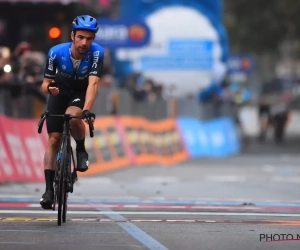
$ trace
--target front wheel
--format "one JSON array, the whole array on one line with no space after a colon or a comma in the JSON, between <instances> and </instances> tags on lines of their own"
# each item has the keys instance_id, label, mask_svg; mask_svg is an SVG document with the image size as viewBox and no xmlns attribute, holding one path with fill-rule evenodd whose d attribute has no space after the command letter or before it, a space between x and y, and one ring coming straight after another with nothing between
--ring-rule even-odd
<instances>
[{"instance_id":1,"label":"front wheel","mask_svg":"<svg viewBox=\"0 0 300 250\"><path fill-rule=\"evenodd\" d=\"M64 209L66 201L66 191L67 193L66 186L66 175L65 170L66 172L67 156L67 152L68 144L66 139L64 138L62 141L60 149L61 154L60 155L60 167L57 172L58 176L58 190L57 194L58 210L58 218L57 222L59 226L60 226L65 217L64 213Z\"/></svg>"},{"instance_id":2,"label":"front wheel","mask_svg":"<svg viewBox=\"0 0 300 250\"><path fill-rule=\"evenodd\" d=\"M58 197L58 221L57 221L59 226L61 225L62 219L62 212L64 201L65 192L64 177L64 173L61 169L59 182Z\"/></svg>"},{"instance_id":3,"label":"front wheel","mask_svg":"<svg viewBox=\"0 0 300 250\"><path fill-rule=\"evenodd\" d=\"M64 223L66 222L67 212L67 206L68 194L66 190L66 186L64 189L64 197L63 201L64 199L63 206L63 212L62 219Z\"/></svg>"}]
</instances>

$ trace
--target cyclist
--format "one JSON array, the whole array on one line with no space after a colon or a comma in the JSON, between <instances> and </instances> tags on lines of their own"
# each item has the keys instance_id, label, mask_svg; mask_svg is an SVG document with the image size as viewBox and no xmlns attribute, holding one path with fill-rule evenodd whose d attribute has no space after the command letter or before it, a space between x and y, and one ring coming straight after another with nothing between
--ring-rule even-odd
<instances>
[{"instance_id":1,"label":"cyclist","mask_svg":"<svg viewBox=\"0 0 300 250\"><path fill-rule=\"evenodd\" d=\"M103 66L104 49L93 41L98 30L98 25L95 18L87 15L82 15L76 17L72 23L71 42L59 44L53 47L49 51L41 90L45 93L50 93L47 106L48 112L54 114L60 114L67 113L75 116L90 117L90 112L96 97ZM42 208L47 209L51 209L54 201L54 190L53 186L56 163L56 158L63 129L63 118L49 117L46 122L49 137L44 159L44 169L46 189L40 201ZM85 126L82 120L78 119L71 119L70 124L71 135L76 142L77 171L83 172L87 170L89 165L88 159L88 155L85 149ZM88 120L84 119L85 123Z\"/></svg>"}]
</instances>

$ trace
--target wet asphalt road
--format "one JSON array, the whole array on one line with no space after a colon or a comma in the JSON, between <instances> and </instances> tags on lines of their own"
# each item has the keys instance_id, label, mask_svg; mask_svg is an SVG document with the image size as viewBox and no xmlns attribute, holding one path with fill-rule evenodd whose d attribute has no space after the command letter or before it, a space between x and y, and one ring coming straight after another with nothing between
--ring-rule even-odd
<instances>
[{"instance_id":1,"label":"wet asphalt road","mask_svg":"<svg viewBox=\"0 0 300 250\"><path fill-rule=\"evenodd\" d=\"M44 184L6 184L0 186L0 249L135 249L176 249L180 250L191 249L217 250L242 249L300 249L300 229L300 180L299 155L286 152L274 154L254 154L250 153L226 159L218 159L214 160L204 159L193 160L173 167L153 166L130 168L92 178L81 178L76 184L74 193L70 197L67 223L58 227L56 221L56 212L43 210L38 206L38 201L44 189ZM268 241L264 238L268 235Z\"/></svg>"}]
</instances>

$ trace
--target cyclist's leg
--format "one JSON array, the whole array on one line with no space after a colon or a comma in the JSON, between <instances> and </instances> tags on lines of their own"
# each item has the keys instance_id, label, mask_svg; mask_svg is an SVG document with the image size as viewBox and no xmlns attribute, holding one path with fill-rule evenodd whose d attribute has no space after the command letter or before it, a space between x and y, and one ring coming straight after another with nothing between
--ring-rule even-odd
<instances>
[{"instance_id":1,"label":"cyclist's leg","mask_svg":"<svg viewBox=\"0 0 300 250\"><path fill-rule=\"evenodd\" d=\"M71 119L70 124L71 134L74 139L76 142L77 170L83 172L87 170L89 165L88 158L88 153L86 152L84 143L85 141L85 126L83 121L79 119ZM83 92L75 92L70 100L69 106L66 112L67 113L76 116L81 116L85 100L85 91L81 91Z\"/></svg>"},{"instance_id":2,"label":"cyclist's leg","mask_svg":"<svg viewBox=\"0 0 300 250\"><path fill-rule=\"evenodd\" d=\"M44 170L46 186L45 192L41 198L40 203L44 209L51 209L53 203L54 197L54 192L53 183L55 174L56 160L60 142L61 136L63 129L63 119L55 117L50 117L46 120L48 135L48 141L44 158ZM50 96L48 101L47 110L52 114L64 114L66 108L68 104L65 100L68 97L57 95L59 96Z\"/></svg>"}]
</instances>

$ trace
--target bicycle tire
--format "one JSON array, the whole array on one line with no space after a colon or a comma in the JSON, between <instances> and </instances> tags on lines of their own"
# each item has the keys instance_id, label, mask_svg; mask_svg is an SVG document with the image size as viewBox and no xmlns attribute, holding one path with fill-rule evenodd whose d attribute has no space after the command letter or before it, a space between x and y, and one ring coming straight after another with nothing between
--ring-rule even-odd
<instances>
[{"instance_id":1,"label":"bicycle tire","mask_svg":"<svg viewBox=\"0 0 300 250\"><path fill-rule=\"evenodd\" d=\"M58 158L57 160L55 173L54 182L54 198L53 207L53 211L55 211L56 205L58 198L58 177L60 169L60 161ZM59 158L59 155L58 156Z\"/></svg>"},{"instance_id":2,"label":"bicycle tire","mask_svg":"<svg viewBox=\"0 0 300 250\"><path fill-rule=\"evenodd\" d=\"M58 205L58 200L59 186L61 173L61 168L62 150L63 140L60 141L59 151L57 156L56 165L54 181L54 196L53 211L55 211L56 205L57 203Z\"/></svg>"},{"instance_id":3,"label":"bicycle tire","mask_svg":"<svg viewBox=\"0 0 300 250\"><path fill-rule=\"evenodd\" d=\"M71 154L70 149L71 151L70 141L71 140L67 139L67 147L66 154L64 157L65 169L64 167L65 172L64 174L65 178L64 185L64 195L63 210L62 219L65 224L67 216L67 211L68 193L68 183L67 181L69 176L70 182L71 180Z\"/></svg>"},{"instance_id":4,"label":"bicycle tire","mask_svg":"<svg viewBox=\"0 0 300 250\"><path fill-rule=\"evenodd\" d=\"M68 194L65 190L64 195L63 209L62 220L65 224L66 221L67 215L67 206Z\"/></svg>"},{"instance_id":5,"label":"bicycle tire","mask_svg":"<svg viewBox=\"0 0 300 250\"><path fill-rule=\"evenodd\" d=\"M66 190L65 183L66 183L65 178L65 167L66 163L67 145L67 141L64 137L62 140L61 151L61 155L60 174L58 192L58 216L57 218L58 226L60 226L63 218L63 210L64 198Z\"/></svg>"}]
</instances>

